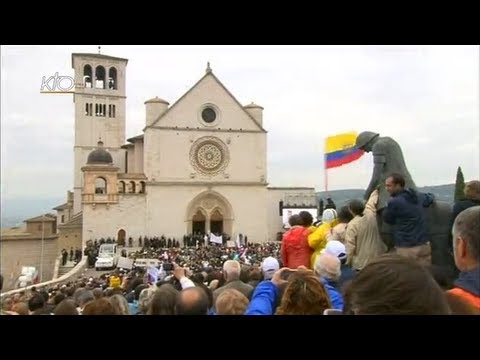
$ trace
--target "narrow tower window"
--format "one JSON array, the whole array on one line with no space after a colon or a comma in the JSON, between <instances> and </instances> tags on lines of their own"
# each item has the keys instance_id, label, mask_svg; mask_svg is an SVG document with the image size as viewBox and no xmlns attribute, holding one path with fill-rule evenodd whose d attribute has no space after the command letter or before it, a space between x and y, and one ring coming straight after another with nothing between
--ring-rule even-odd
<instances>
[{"instance_id":1,"label":"narrow tower window","mask_svg":"<svg viewBox=\"0 0 480 360\"><path fill-rule=\"evenodd\" d=\"M102 66L97 66L95 72L95 76L96 80L95 84L95 88L105 89L105 79L106 75L105 72L105 68Z\"/></svg>"},{"instance_id":2,"label":"narrow tower window","mask_svg":"<svg viewBox=\"0 0 480 360\"><path fill-rule=\"evenodd\" d=\"M115 67L111 67L109 70L109 75L108 88L112 90L116 90L117 88L117 71Z\"/></svg>"},{"instance_id":3,"label":"narrow tower window","mask_svg":"<svg viewBox=\"0 0 480 360\"><path fill-rule=\"evenodd\" d=\"M92 88L92 67L88 64L84 66L84 69L83 80L85 88Z\"/></svg>"}]
</instances>

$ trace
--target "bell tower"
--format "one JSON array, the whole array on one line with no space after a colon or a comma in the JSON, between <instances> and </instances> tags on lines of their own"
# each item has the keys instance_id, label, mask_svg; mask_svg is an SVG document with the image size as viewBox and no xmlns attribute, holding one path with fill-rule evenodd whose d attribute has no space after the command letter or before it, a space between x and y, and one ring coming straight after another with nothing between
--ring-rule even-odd
<instances>
[{"instance_id":1,"label":"bell tower","mask_svg":"<svg viewBox=\"0 0 480 360\"><path fill-rule=\"evenodd\" d=\"M75 110L74 170L74 215L82 210L82 190L84 186L82 168L87 162L88 156L92 150L96 149L98 140L101 139L104 144L104 148L111 154L114 166L118 167L120 172L125 172L125 152L121 147L125 142L126 73L127 59L100 54L100 46L98 53L72 53L72 66L74 70L75 86L74 98Z\"/></svg>"}]
</instances>

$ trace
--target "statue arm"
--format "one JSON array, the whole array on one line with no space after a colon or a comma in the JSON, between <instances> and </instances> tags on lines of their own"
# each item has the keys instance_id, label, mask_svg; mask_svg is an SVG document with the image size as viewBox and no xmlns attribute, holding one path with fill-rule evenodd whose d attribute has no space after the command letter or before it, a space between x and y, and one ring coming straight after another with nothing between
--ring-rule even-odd
<instances>
[{"instance_id":1,"label":"statue arm","mask_svg":"<svg viewBox=\"0 0 480 360\"><path fill-rule=\"evenodd\" d=\"M379 185L381 185L380 183L385 165L385 156L380 154L378 155L374 154L374 167L372 177L365 193L364 198L366 200L368 200L373 191L376 190Z\"/></svg>"}]
</instances>

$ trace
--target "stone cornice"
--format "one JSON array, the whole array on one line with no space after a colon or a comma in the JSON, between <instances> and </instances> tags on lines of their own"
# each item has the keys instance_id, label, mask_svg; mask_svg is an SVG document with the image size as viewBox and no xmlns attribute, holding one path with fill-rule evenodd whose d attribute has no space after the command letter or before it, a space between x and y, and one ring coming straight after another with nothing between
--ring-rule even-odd
<instances>
[{"instance_id":1,"label":"stone cornice","mask_svg":"<svg viewBox=\"0 0 480 360\"><path fill-rule=\"evenodd\" d=\"M88 165L81 168L82 171L101 172L116 172L120 169L118 167L106 165Z\"/></svg>"},{"instance_id":2,"label":"stone cornice","mask_svg":"<svg viewBox=\"0 0 480 360\"><path fill-rule=\"evenodd\" d=\"M94 150L98 147L96 145L94 146L88 146L76 145L75 144L74 149L76 148L90 150ZM115 147L103 146L109 151L116 150L114 151L121 150L123 149L120 147Z\"/></svg>"},{"instance_id":3,"label":"stone cornice","mask_svg":"<svg viewBox=\"0 0 480 360\"><path fill-rule=\"evenodd\" d=\"M145 184L156 186L258 186L265 187L269 184L265 182L232 181L226 182L228 181L194 181L196 182L188 181L149 181Z\"/></svg>"},{"instance_id":4,"label":"stone cornice","mask_svg":"<svg viewBox=\"0 0 480 360\"><path fill-rule=\"evenodd\" d=\"M75 95L85 96L95 98L100 100L104 100L101 98L117 98L126 99L127 97L123 95L103 94L104 93L93 92L87 91L89 92L75 90L74 96ZM98 91L103 90L101 89L97 89Z\"/></svg>"},{"instance_id":5,"label":"stone cornice","mask_svg":"<svg viewBox=\"0 0 480 360\"><path fill-rule=\"evenodd\" d=\"M267 131L257 130L236 129L208 128L204 128L196 127L198 128L182 127L177 127L157 126L147 126L142 130L144 131L149 128L154 129L174 131L191 131L208 132L212 134L217 133L257 133L262 134L267 133Z\"/></svg>"}]
</instances>

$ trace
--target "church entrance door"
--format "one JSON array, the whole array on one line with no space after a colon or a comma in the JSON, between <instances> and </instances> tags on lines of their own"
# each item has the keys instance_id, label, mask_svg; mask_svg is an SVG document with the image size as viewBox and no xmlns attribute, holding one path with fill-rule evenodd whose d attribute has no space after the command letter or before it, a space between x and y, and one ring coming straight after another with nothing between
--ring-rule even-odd
<instances>
[{"instance_id":1,"label":"church entrance door","mask_svg":"<svg viewBox=\"0 0 480 360\"><path fill-rule=\"evenodd\" d=\"M223 217L221 213L218 209L217 209L212 212L212 213L210 217L210 231L215 234L220 235L223 233Z\"/></svg>"},{"instance_id":2,"label":"church entrance door","mask_svg":"<svg viewBox=\"0 0 480 360\"><path fill-rule=\"evenodd\" d=\"M198 233L205 234L206 219L202 212L199 209L195 214L192 219L192 233L194 234Z\"/></svg>"},{"instance_id":3,"label":"church entrance door","mask_svg":"<svg viewBox=\"0 0 480 360\"><path fill-rule=\"evenodd\" d=\"M125 230L122 229L118 231L117 238L117 244L120 246L125 246L125 240L126 234Z\"/></svg>"}]
</instances>

